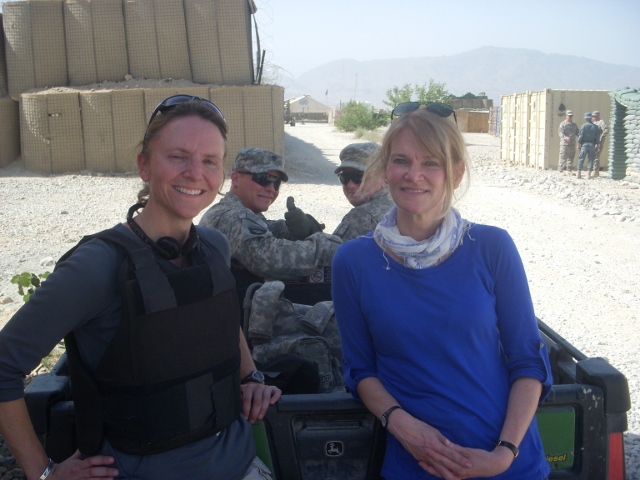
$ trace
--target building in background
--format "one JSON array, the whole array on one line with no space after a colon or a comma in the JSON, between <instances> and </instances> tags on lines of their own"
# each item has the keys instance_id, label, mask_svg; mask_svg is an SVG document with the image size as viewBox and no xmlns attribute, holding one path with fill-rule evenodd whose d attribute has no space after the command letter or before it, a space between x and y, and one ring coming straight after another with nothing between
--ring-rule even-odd
<instances>
[{"instance_id":1,"label":"building in background","mask_svg":"<svg viewBox=\"0 0 640 480\"><path fill-rule=\"evenodd\" d=\"M321 103L314 99L309 95L305 95L285 100L284 109L285 122L289 122L292 116L299 122L305 121L323 123L333 123L333 110L329 107Z\"/></svg>"}]
</instances>

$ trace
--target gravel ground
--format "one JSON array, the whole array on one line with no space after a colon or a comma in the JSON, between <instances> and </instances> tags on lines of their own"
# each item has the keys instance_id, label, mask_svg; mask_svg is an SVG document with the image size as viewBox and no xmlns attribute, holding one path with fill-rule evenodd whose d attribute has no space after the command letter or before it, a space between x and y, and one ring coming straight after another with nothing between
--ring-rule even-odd
<instances>
[{"instance_id":1,"label":"gravel ground","mask_svg":"<svg viewBox=\"0 0 640 480\"><path fill-rule=\"evenodd\" d=\"M609 180L605 175L592 181L523 167L506 167L499 163L499 140L486 134L465 134L473 162L470 188L457 204L464 217L476 222L496 225L507 229L515 240L524 262L538 316L588 356L603 356L627 376L632 398L628 432L625 437L627 460L627 479L640 480L640 345L637 334L640 324L640 191L637 184ZM53 262L84 235L109 227L123 220L127 209L134 201L141 182L136 175L97 176L84 172L69 175L43 176L26 172L18 162L0 170L0 249L0 329L21 303L11 276L24 271L39 273L52 269ZM349 208L333 172L341 148L354 140L352 135L338 132L328 125L299 124L286 127L286 157L290 180L267 216L277 218L284 214L286 196L294 195L297 205L326 224L326 231L332 231ZM12 478L11 473L1 476L12 460L0 441L0 480Z\"/></svg>"}]
</instances>

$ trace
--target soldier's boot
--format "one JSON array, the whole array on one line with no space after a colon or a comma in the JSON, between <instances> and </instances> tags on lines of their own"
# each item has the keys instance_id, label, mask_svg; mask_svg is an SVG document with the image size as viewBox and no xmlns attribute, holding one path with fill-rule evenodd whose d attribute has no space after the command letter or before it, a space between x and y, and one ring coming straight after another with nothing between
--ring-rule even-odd
<instances>
[{"instance_id":1,"label":"soldier's boot","mask_svg":"<svg viewBox=\"0 0 640 480\"><path fill-rule=\"evenodd\" d=\"M592 175L592 171L588 171L588 179L590 180Z\"/></svg>"},{"instance_id":2,"label":"soldier's boot","mask_svg":"<svg viewBox=\"0 0 640 480\"><path fill-rule=\"evenodd\" d=\"M595 168L597 169L594 169L594 178L600 177L599 176L599 168Z\"/></svg>"},{"instance_id":3,"label":"soldier's boot","mask_svg":"<svg viewBox=\"0 0 640 480\"><path fill-rule=\"evenodd\" d=\"M581 170L577 170L577 179L580 179L581 177Z\"/></svg>"}]
</instances>

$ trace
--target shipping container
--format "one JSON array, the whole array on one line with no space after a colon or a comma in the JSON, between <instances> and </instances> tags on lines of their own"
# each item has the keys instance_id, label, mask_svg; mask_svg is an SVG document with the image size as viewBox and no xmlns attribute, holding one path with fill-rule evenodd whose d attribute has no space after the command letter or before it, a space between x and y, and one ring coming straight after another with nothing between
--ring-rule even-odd
<instances>
[{"instance_id":1,"label":"shipping container","mask_svg":"<svg viewBox=\"0 0 640 480\"><path fill-rule=\"evenodd\" d=\"M560 90L546 89L539 91L530 91L501 96L501 161L508 164L534 167L541 169L557 169L560 149L560 140L558 134L558 128L565 119L567 110L573 111L573 120L579 127L585 123L584 113L598 110L606 124L610 126L610 114L611 101L607 90ZM600 155L600 169L606 169L608 165L608 152L606 148ZM574 169L577 165L578 151L573 162ZM586 169L586 159L583 168Z\"/></svg>"}]
</instances>

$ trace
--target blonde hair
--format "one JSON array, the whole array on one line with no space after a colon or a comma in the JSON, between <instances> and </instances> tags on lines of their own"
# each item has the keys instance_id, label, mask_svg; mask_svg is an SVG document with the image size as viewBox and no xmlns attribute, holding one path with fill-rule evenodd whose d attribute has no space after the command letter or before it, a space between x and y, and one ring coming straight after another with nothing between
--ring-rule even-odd
<instances>
[{"instance_id":1,"label":"blonde hair","mask_svg":"<svg viewBox=\"0 0 640 480\"><path fill-rule=\"evenodd\" d=\"M384 136L381 147L377 154L370 158L363 179L360 189L369 181L385 174L389 163L392 144L401 131L408 130L413 134L419 144L423 146L431 156L443 162L445 173L445 195L442 214L446 214L453 204L456 187L455 182L455 174L458 169L463 169L462 173L467 179L462 195L468 187L470 174L468 155L464 139L456 124L448 118L441 117L434 113L430 112L423 107L397 118L393 121Z\"/></svg>"}]
</instances>

